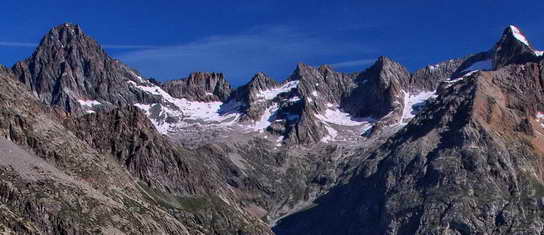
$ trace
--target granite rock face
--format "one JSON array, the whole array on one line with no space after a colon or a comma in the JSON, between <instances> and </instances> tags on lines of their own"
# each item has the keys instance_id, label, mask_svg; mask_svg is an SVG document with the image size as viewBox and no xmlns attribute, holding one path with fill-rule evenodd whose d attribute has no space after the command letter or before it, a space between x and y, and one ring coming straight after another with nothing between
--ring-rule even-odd
<instances>
[{"instance_id":1,"label":"granite rock face","mask_svg":"<svg viewBox=\"0 0 544 235\"><path fill-rule=\"evenodd\" d=\"M191 73L189 77L179 80L173 80L162 84L162 88L172 96L178 98L185 98L189 100L206 102L215 101L225 101L229 98L231 91L230 85L224 78L222 73L217 73L198 72L194 73Z\"/></svg>"},{"instance_id":2,"label":"granite rock face","mask_svg":"<svg viewBox=\"0 0 544 235\"><path fill-rule=\"evenodd\" d=\"M515 26L511 25L505 29L501 38L496 44L492 51L493 66L496 69L503 67L509 64L522 64L533 61L538 61L539 57L538 52L536 52L521 30Z\"/></svg>"},{"instance_id":3,"label":"granite rock face","mask_svg":"<svg viewBox=\"0 0 544 235\"><path fill-rule=\"evenodd\" d=\"M357 88L351 91L350 94L344 96L343 106L346 111L360 117L371 117L379 119L389 114L391 122L398 122L402 114L404 99L404 93L408 87L410 78L410 74L405 67L385 57L380 57L376 63L368 69L360 73L356 78Z\"/></svg>"}]
</instances>

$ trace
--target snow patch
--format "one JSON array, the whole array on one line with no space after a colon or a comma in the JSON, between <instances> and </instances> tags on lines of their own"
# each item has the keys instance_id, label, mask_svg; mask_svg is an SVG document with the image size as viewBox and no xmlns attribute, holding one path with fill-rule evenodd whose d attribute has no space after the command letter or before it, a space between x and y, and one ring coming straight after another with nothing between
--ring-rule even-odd
<instances>
[{"instance_id":1,"label":"snow patch","mask_svg":"<svg viewBox=\"0 0 544 235\"><path fill-rule=\"evenodd\" d=\"M428 67L430 71L433 71L439 68L440 65L438 64L434 65L429 65Z\"/></svg>"},{"instance_id":2,"label":"snow patch","mask_svg":"<svg viewBox=\"0 0 544 235\"><path fill-rule=\"evenodd\" d=\"M318 92L314 90L314 92L313 90L311 94L315 97L319 96L318 95Z\"/></svg>"},{"instance_id":3,"label":"snow patch","mask_svg":"<svg viewBox=\"0 0 544 235\"><path fill-rule=\"evenodd\" d=\"M276 104L275 104L266 109L260 120L257 121L253 124L252 129L257 131L261 132L269 126L270 126L273 120L273 115L274 117L278 109L278 105Z\"/></svg>"},{"instance_id":4,"label":"snow patch","mask_svg":"<svg viewBox=\"0 0 544 235\"><path fill-rule=\"evenodd\" d=\"M280 136L276 141L276 146L279 147L281 146L284 138L284 136Z\"/></svg>"},{"instance_id":5,"label":"snow patch","mask_svg":"<svg viewBox=\"0 0 544 235\"><path fill-rule=\"evenodd\" d=\"M262 91L256 95L259 98L263 98L266 100L271 100L273 99L280 94L283 93L291 91L293 89L298 87L299 82L297 79L296 81L292 81L288 82L280 87Z\"/></svg>"},{"instance_id":6,"label":"snow patch","mask_svg":"<svg viewBox=\"0 0 544 235\"><path fill-rule=\"evenodd\" d=\"M430 92L426 91L415 94L411 94L407 92L403 91L404 93L404 104L402 116L400 121L401 125L404 125L408 123L406 122L415 117L415 116L421 107L428 99L436 97L436 93L434 91Z\"/></svg>"},{"instance_id":7,"label":"snow patch","mask_svg":"<svg viewBox=\"0 0 544 235\"><path fill-rule=\"evenodd\" d=\"M292 102L297 102L301 100L302 99L298 96L293 96L295 97L292 97L287 101Z\"/></svg>"},{"instance_id":8,"label":"snow patch","mask_svg":"<svg viewBox=\"0 0 544 235\"><path fill-rule=\"evenodd\" d=\"M83 106L90 107L101 105L101 103L95 100L78 100L79 104Z\"/></svg>"},{"instance_id":9,"label":"snow patch","mask_svg":"<svg viewBox=\"0 0 544 235\"><path fill-rule=\"evenodd\" d=\"M205 102L191 101L184 98L174 98L160 87L153 85L139 85L132 81L128 81L129 84L141 90L154 95L160 96L162 100L173 105L175 107L168 107L162 104L160 106L161 110L158 116L182 117L185 120L203 121L228 125L232 124L238 118L240 114L235 112L239 104L230 102L229 103L217 102ZM165 133L172 127L177 126L175 124L160 123L154 120L152 121L160 132ZM134 104L138 107L146 112L149 117L151 115L150 108L157 104ZM224 123L228 120L231 120L231 122Z\"/></svg>"},{"instance_id":10,"label":"snow patch","mask_svg":"<svg viewBox=\"0 0 544 235\"><path fill-rule=\"evenodd\" d=\"M544 113L540 112L537 112L536 117L537 121L539 122L542 127L544 127Z\"/></svg>"},{"instance_id":11,"label":"snow patch","mask_svg":"<svg viewBox=\"0 0 544 235\"><path fill-rule=\"evenodd\" d=\"M474 70L465 74L461 77L457 78L450 78L450 80L447 80L443 82L448 83L446 86L447 89L456 83L470 76L476 72L480 71L478 70Z\"/></svg>"},{"instance_id":12,"label":"snow patch","mask_svg":"<svg viewBox=\"0 0 544 235\"><path fill-rule=\"evenodd\" d=\"M516 27L512 25L510 25L510 28L512 32L514 37L519 41L530 47L530 45L528 41L521 31Z\"/></svg>"},{"instance_id":13,"label":"snow patch","mask_svg":"<svg viewBox=\"0 0 544 235\"><path fill-rule=\"evenodd\" d=\"M322 142L327 143L335 140L335 139L338 134L338 132L333 128L328 125L325 125L325 127L328 133L328 135L327 135L321 139Z\"/></svg>"},{"instance_id":14,"label":"snow patch","mask_svg":"<svg viewBox=\"0 0 544 235\"><path fill-rule=\"evenodd\" d=\"M337 107L333 107L335 106L331 104L327 104L328 109L322 114L317 114L316 117L320 120L325 122L343 126L357 126L361 125L366 124L373 121L372 119L368 118L359 118L353 117L348 113L342 111Z\"/></svg>"}]
</instances>

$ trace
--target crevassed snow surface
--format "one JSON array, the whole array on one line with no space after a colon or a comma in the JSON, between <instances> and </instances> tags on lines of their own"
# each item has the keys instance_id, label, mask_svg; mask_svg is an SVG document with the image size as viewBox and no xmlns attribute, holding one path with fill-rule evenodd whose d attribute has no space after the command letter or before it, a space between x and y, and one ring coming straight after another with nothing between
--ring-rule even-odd
<instances>
[{"instance_id":1,"label":"crevassed snow surface","mask_svg":"<svg viewBox=\"0 0 544 235\"><path fill-rule=\"evenodd\" d=\"M365 124L374 121L370 118L357 118L353 117L348 113L342 111L337 107L331 104L327 104L328 109L322 114L317 114L316 117L322 121L334 124L345 126L357 126Z\"/></svg>"},{"instance_id":2,"label":"crevassed snow surface","mask_svg":"<svg viewBox=\"0 0 544 235\"><path fill-rule=\"evenodd\" d=\"M91 107L99 105L101 105L101 103L95 100L79 100L77 101L81 104L80 105L84 106Z\"/></svg>"},{"instance_id":3,"label":"crevassed snow surface","mask_svg":"<svg viewBox=\"0 0 544 235\"><path fill-rule=\"evenodd\" d=\"M275 98L277 96L282 93L287 92L297 87L298 87L299 82L297 79L296 81L292 81L288 82L280 87L262 91L256 95L258 96L256 97L267 99L265 100L270 100Z\"/></svg>"},{"instance_id":4,"label":"crevassed snow surface","mask_svg":"<svg viewBox=\"0 0 544 235\"><path fill-rule=\"evenodd\" d=\"M405 124L416 115L417 111L427 100L431 98L436 97L436 93L434 91L432 92L424 91L426 92L422 92L415 94L411 94L407 92L404 92L404 106L402 115L401 120L400 119L401 124Z\"/></svg>"},{"instance_id":5,"label":"crevassed snow surface","mask_svg":"<svg viewBox=\"0 0 544 235\"><path fill-rule=\"evenodd\" d=\"M510 29L512 30L513 34L514 37L521 42L528 46L530 46L528 41L524 35L521 32L518 28L512 25L510 25Z\"/></svg>"}]
</instances>

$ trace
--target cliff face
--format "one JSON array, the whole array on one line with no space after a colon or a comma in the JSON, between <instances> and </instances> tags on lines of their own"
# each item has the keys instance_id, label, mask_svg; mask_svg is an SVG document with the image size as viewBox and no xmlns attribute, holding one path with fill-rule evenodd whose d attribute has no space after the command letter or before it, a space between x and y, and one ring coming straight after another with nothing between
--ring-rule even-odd
<instances>
[{"instance_id":1,"label":"cliff face","mask_svg":"<svg viewBox=\"0 0 544 235\"><path fill-rule=\"evenodd\" d=\"M221 73L216 73L199 72L195 73L191 73L189 77L184 79L170 81L162 84L162 88L175 98L185 98L189 100L209 102L210 101L226 101L229 97L231 93L231 89L230 84L226 81Z\"/></svg>"}]
</instances>

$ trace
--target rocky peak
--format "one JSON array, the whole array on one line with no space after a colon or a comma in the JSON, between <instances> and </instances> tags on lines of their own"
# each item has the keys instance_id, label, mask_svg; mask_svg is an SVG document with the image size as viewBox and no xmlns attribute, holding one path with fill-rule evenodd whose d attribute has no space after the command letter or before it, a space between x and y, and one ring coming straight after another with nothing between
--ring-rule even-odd
<instances>
[{"instance_id":1,"label":"rocky peak","mask_svg":"<svg viewBox=\"0 0 544 235\"><path fill-rule=\"evenodd\" d=\"M45 104L59 107L69 112L76 112L94 110L100 107L109 107L143 102L155 99L148 94L130 88L128 80L138 84L146 82L134 70L107 55L98 42L85 34L81 28L77 25L67 23L53 28L45 35L40 44L31 57L23 61L18 62L13 66L12 70L18 80L22 82L31 89L35 96Z\"/></svg>"},{"instance_id":2,"label":"rocky peak","mask_svg":"<svg viewBox=\"0 0 544 235\"><path fill-rule=\"evenodd\" d=\"M190 74L188 78L170 81L163 84L162 88L166 90L171 96L178 98L185 98L189 100L209 102L210 101L224 101L228 99L231 93L231 86L224 78L223 73L207 72L195 72Z\"/></svg>"},{"instance_id":3,"label":"rocky peak","mask_svg":"<svg viewBox=\"0 0 544 235\"><path fill-rule=\"evenodd\" d=\"M277 87L279 86L279 83L274 80L262 72L258 72L260 73L255 74L248 84L248 88L251 90L265 90Z\"/></svg>"},{"instance_id":4,"label":"rocky peak","mask_svg":"<svg viewBox=\"0 0 544 235\"><path fill-rule=\"evenodd\" d=\"M275 89L280 89L281 84L277 82L263 72L259 72L253 76L251 80L245 85L238 88L233 92L232 99L239 103L243 104L243 110L244 114L241 121L255 121L261 118L266 109L272 104L272 100L276 97L268 97L263 93L269 92ZM277 93L276 91L271 93Z\"/></svg>"},{"instance_id":5,"label":"rocky peak","mask_svg":"<svg viewBox=\"0 0 544 235\"><path fill-rule=\"evenodd\" d=\"M393 121L398 121L402 110L403 99L404 93L407 89L411 75L405 67L387 57L382 56L369 68L359 74L356 79L357 87L344 98L343 103L346 110L354 115L364 117L370 116L376 118L380 118L390 114L393 111L399 115L391 115Z\"/></svg>"},{"instance_id":6,"label":"rocky peak","mask_svg":"<svg viewBox=\"0 0 544 235\"><path fill-rule=\"evenodd\" d=\"M511 64L522 64L527 62L536 61L541 54L541 52L534 50L527 38L519 28L510 24L504 31L500 39L492 50L493 54L493 66L495 70L506 65Z\"/></svg>"}]
</instances>

